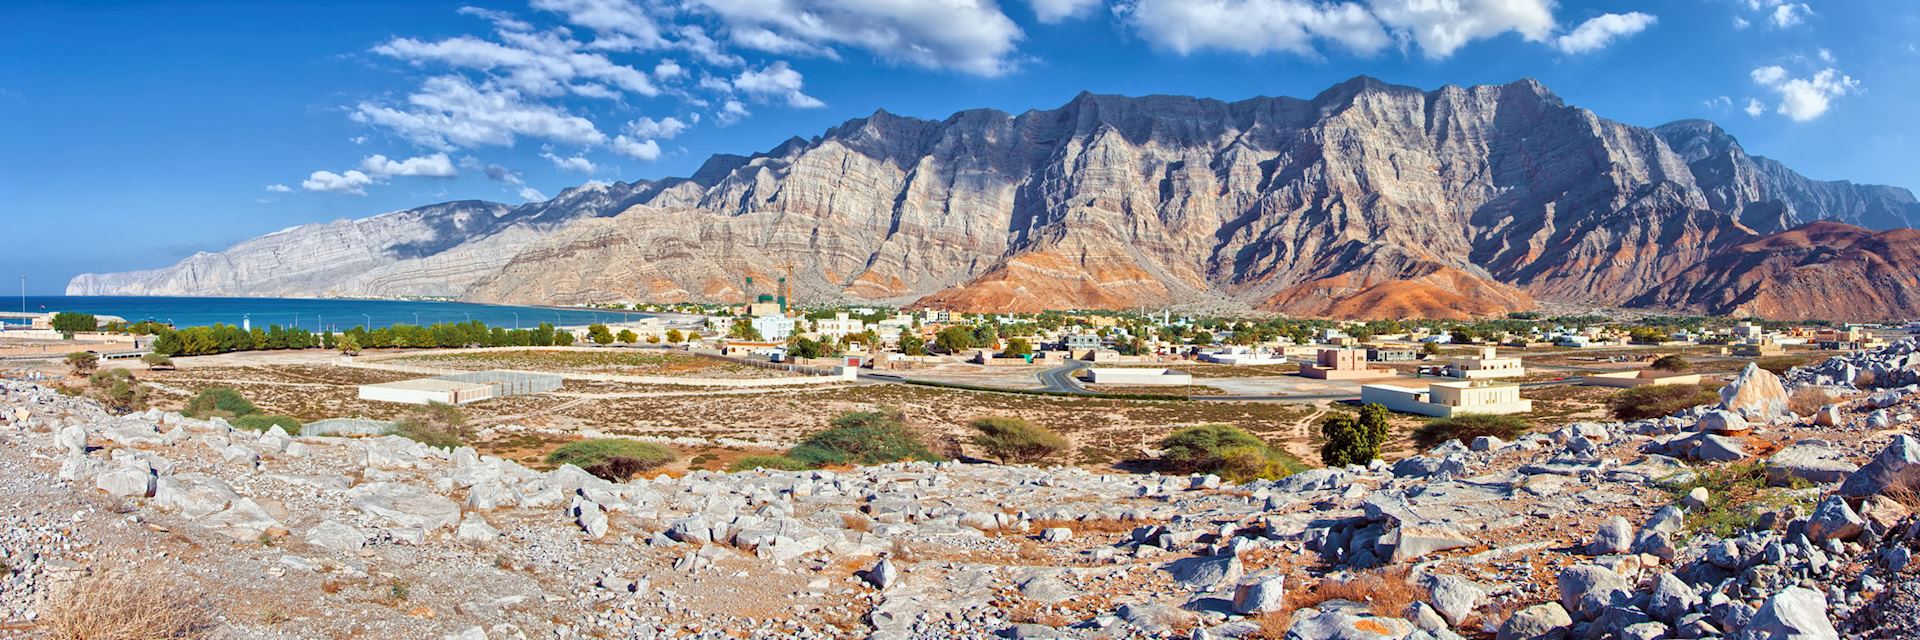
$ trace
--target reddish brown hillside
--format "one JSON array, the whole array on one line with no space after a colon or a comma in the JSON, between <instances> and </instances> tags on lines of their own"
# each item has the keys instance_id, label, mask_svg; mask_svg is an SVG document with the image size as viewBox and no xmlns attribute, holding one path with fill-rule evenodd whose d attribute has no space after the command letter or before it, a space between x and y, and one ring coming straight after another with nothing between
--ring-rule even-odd
<instances>
[{"instance_id":1,"label":"reddish brown hillside","mask_svg":"<svg viewBox=\"0 0 1920 640\"><path fill-rule=\"evenodd\" d=\"M1636 305L1688 308L1717 314L1751 315L1784 319L1905 320L1920 317L1920 230L1908 228L1879 232L1841 223L1819 222L1749 241L1719 253L1631 302Z\"/></svg>"}]
</instances>

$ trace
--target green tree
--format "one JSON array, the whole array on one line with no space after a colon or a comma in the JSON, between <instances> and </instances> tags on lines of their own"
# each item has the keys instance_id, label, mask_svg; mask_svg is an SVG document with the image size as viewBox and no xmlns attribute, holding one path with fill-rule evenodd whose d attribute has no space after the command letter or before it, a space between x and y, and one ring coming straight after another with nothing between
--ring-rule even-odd
<instances>
[{"instance_id":1,"label":"green tree","mask_svg":"<svg viewBox=\"0 0 1920 640\"><path fill-rule=\"evenodd\" d=\"M922 356L927 355L926 345L926 341L919 336L911 333L903 333L898 340L900 349L903 354L911 356Z\"/></svg>"},{"instance_id":2,"label":"green tree","mask_svg":"<svg viewBox=\"0 0 1920 640\"><path fill-rule=\"evenodd\" d=\"M1377 448L1371 444L1371 438L1355 418L1346 414L1337 413L1328 416L1321 422L1321 430L1324 440L1320 453L1323 463L1331 468L1349 465L1365 465L1377 457Z\"/></svg>"},{"instance_id":3,"label":"green tree","mask_svg":"<svg viewBox=\"0 0 1920 640\"><path fill-rule=\"evenodd\" d=\"M1271 447L1254 435L1237 427L1221 424L1210 424L1180 429L1159 442L1162 452L1158 462L1161 469L1175 473L1212 473L1232 482L1244 482L1263 478L1270 479L1282 477L1305 469L1306 465L1281 449Z\"/></svg>"},{"instance_id":4,"label":"green tree","mask_svg":"<svg viewBox=\"0 0 1920 640\"><path fill-rule=\"evenodd\" d=\"M556 330L553 334L552 340L554 345L559 346L570 346L574 344L576 340L574 335L571 332L563 330Z\"/></svg>"},{"instance_id":5,"label":"green tree","mask_svg":"<svg viewBox=\"0 0 1920 640\"><path fill-rule=\"evenodd\" d=\"M602 345L610 345L615 341L615 337L606 325L597 323L588 326L588 337L594 343Z\"/></svg>"},{"instance_id":6,"label":"green tree","mask_svg":"<svg viewBox=\"0 0 1920 640\"><path fill-rule=\"evenodd\" d=\"M626 344L634 344L638 342L638 335L631 330L623 328L616 336L619 342Z\"/></svg>"},{"instance_id":7,"label":"green tree","mask_svg":"<svg viewBox=\"0 0 1920 640\"><path fill-rule=\"evenodd\" d=\"M142 355L141 360L150 370L157 369L173 369L175 366L173 361L165 354L157 352L150 352Z\"/></svg>"},{"instance_id":8,"label":"green tree","mask_svg":"<svg viewBox=\"0 0 1920 640\"><path fill-rule=\"evenodd\" d=\"M945 353L955 354L974 347L974 332L965 326L956 325L943 328L936 334L935 345Z\"/></svg>"},{"instance_id":9,"label":"green tree","mask_svg":"<svg viewBox=\"0 0 1920 640\"><path fill-rule=\"evenodd\" d=\"M71 352L65 358L65 362L72 370L74 374L81 376L88 376L96 370L100 359L96 354L89 352Z\"/></svg>"},{"instance_id":10,"label":"green tree","mask_svg":"<svg viewBox=\"0 0 1920 640\"><path fill-rule=\"evenodd\" d=\"M1422 347L1422 352L1427 355L1432 356L1437 356L1442 352L1437 342L1425 342Z\"/></svg>"},{"instance_id":11,"label":"green tree","mask_svg":"<svg viewBox=\"0 0 1920 640\"><path fill-rule=\"evenodd\" d=\"M360 342L354 334L348 333L341 336L337 342L337 346L340 352L344 355L352 356L360 353L361 349Z\"/></svg>"},{"instance_id":12,"label":"green tree","mask_svg":"<svg viewBox=\"0 0 1920 640\"><path fill-rule=\"evenodd\" d=\"M988 416L974 419L969 426L980 433L973 438L973 443L983 449L987 454L1004 463L1030 463L1042 461L1066 449L1069 445L1066 440L1052 431L1013 417Z\"/></svg>"},{"instance_id":13,"label":"green tree","mask_svg":"<svg viewBox=\"0 0 1920 640\"><path fill-rule=\"evenodd\" d=\"M1007 342L1006 347L1001 354L1008 357L1025 357L1033 354L1033 349L1030 343L1024 338L1010 338Z\"/></svg>"},{"instance_id":14,"label":"green tree","mask_svg":"<svg viewBox=\"0 0 1920 640\"><path fill-rule=\"evenodd\" d=\"M65 312L58 312L51 317L51 327L56 331L60 332L64 338L71 339L75 333L95 331L98 327L98 321L96 317L90 314Z\"/></svg>"},{"instance_id":15,"label":"green tree","mask_svg":"<svg viewBox=\"0 0 1920 640\"><path fill-rule=\"evenodd\" d=\"M1357 425L1367 437L1369 445L1377 453L1384 445L1390 434L1389 411L1382 405L1375 403L1369 403L1361 407L1357 421Z\"/></svg>"},{"instance_id":16,"label":"green tree","mask_svg":"<svg viewBox=\"0 0 1920 640\"><path fill-rule=\"evenodd\" d=\"M679 329L675 328L676 329L669 329L666 333L666 341L671 344L678 344L684 341L685 337Z\"/></svg>"},{"instance_id":17,"label":"green tree","mask_svg":"<svg viewBox=\"0 0 1920 640\"><path fill-rule=\"evenodd\" d=\"M746 341L760 341L764 339L760 331L754 327L750 318L742 317L733 320L732 324L729 329L728 338Z\"/></svg>"}]
</instances>

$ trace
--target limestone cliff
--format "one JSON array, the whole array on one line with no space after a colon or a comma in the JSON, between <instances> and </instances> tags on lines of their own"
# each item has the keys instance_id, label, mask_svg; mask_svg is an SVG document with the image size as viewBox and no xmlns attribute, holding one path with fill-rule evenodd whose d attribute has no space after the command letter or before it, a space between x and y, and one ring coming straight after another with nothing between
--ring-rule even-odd
<instances>
[{"instance_id":1,"label":"limestone cliff","mask_svg":"<svg viewBox=\"0 0 1920 640\"><path fill-rule=\"evenodd\" d=\"M1013 114L974 109L937 121L877 113L751 156L716 156L691 177L615 185L594 200L549 208L544 218L517 207L482 234L443 236L441 251L485 254L454 261L470 276L445 280L471 299L494 302L568 303L619 300L739 300L747 275L764 284L791 265L797 291L806 302L871 301L976 310L1151 307L1256 308L1303 315L1460 317L1528 308L1538 301L1620 304L1636 300L1723 251L1813 220L1838 220L1883 229L1920 222L1920 207L1906 189L1809 180L1764 157L1750 156L1710 122L1684 121L1650 129L1614 122L1565 103L1534 81L1422 91L1362 77L1310 98L1257 98L1233 102L1175 96L1123 97L1083 94L1058 109ZM192 259L157 276L77 278L75 286L111 283L175 282ZM369 284L344 279L299 283L311 292L344 291ZM265 286L235 274L233 286ZM415 268L389 256L386 268Z\"/></svg>"}]
</instances>

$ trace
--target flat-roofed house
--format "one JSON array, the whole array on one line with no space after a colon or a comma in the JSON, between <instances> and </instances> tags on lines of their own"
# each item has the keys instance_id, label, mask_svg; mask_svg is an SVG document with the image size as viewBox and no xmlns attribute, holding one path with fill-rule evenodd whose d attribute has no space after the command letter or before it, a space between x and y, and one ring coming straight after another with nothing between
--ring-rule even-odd
<instances>
[{"instance_id":1,"label":"flat-roofed house","mask_svg":"<svg viewBox=\"0 0 1920 640\"><path fill-rule=\"evenodd\" d=\"M1525 376L1526 372L1522 359L1517 357L1498 356L1495 347L1488 346L1481 349L1479 355L1453 358L1447 369L1448 376L1472 380L1482 379Z\"/></svg>"},{"instance_id":2,"label":"flat-roofed house","mask_svg":"<svg viewBox=\"0 0 1920 640\"><path fill-rule=\"evenodd\" d=\"M1446 418L1464 414L1505 414L1524 413L1532 410L1532 400L1520 398L1518 385L1487 380L1436 382L1428 384L1410 383L1378 383L1362 385L1361 402L1372 404L1379 404L1393 411Z\"/></svg>"},{"instance_id":3,"label":"flat-roofed house","mask_svg":"<svg viewBox=\"0 0 1920 640\"><path fill-rule=\"evenodd\" d=\"M1346 380L1388 377L1395 375L1394 370L1369 368L1366 351L1358 349L1321 349L1316 353L1316 362L1300 366L1300 375L1310 378L1332 380Z\"/></svg>"}]
</instances>

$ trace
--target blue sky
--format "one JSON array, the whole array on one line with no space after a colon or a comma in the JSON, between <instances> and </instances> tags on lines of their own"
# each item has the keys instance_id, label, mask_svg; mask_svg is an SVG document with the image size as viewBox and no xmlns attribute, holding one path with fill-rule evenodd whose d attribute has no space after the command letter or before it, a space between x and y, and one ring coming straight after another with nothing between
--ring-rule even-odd
<instances>
[{"instance_id":1,"label":"blue sky","mask_svg":"<svg viewBox=\"0 0 1920 640\"><path fill-rule=\"evenodd\" d=\"M1813 177L1920 187L1912 151L1920 134L1920 3L1903 0L1687 0L1599 2L1528 0L532 0L492 2L11 2L0 15L0 274L26 274L33 293L58 293L73 273L156 267L292 225L364 216L443 200L473 198L518 203L591 180L626 180L688 174L713 152L750 153L881 109L936 119L965 108L1053 108L1080 92L1197 95L1231 100L1261 95L1307 96L1360 73L1425 88L1537 78L1568 101L1618 121L1649 126L1683 118L1713 118L1735 134L1751 152L1776 158Z\"/></svg>"}]
</instances>

